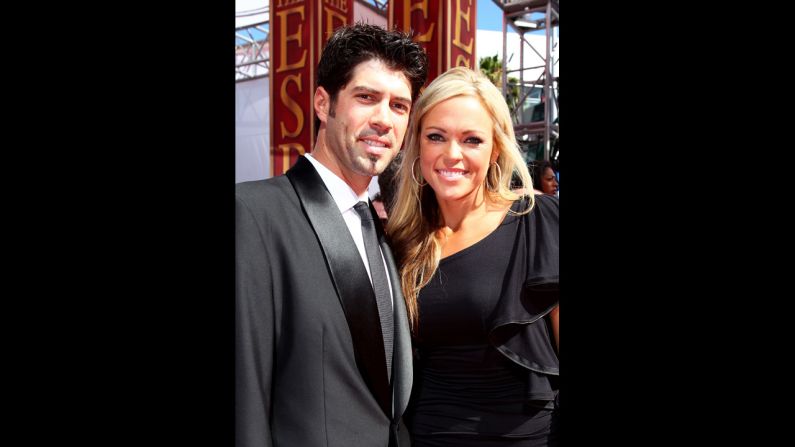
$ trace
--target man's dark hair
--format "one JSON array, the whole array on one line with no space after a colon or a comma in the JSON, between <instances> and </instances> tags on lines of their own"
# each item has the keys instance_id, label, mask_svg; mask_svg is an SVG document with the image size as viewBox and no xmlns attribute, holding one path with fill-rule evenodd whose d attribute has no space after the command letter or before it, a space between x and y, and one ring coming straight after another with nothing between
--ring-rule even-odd
<instances>
[{"instance_id":1,"label":"man's dark hair","mask_svg":"<svg viewBox=\"0 0 795 447\"><path fill-rule=\"evenodd\" d=\"M362 23L337 29L324 47L317 70L317 87L321 86L330 94L330 106L332 110L336 102L338 92L352 79L354 69L361 63L374 59L382 61L389 69L402 71L407 78L411 86L412 101L416 99L422 86L426 82L428 62L426 54L420 45L412 41L409 35L397 30L389 31L379 26ZM315 133L317 133L320 123L319 119L315 117Z\"/></svg>"}]
</instances>

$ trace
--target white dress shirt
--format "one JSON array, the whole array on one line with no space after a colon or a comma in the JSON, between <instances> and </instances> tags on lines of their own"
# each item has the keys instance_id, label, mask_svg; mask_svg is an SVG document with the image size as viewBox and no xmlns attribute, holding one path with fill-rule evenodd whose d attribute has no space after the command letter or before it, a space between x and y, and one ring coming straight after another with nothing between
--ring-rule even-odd
<instances>
[{"instance_id":1,"label":"white dress shirt","mask_svg":"<svg viewBox=\"0 0 795 447\"><path fill-rule=\"evenodd\" d=\"M303 155L312 163L331 195L339 209L358 250L361 258L372 284L372 277L370 271L363 239L360 216L353 208L360 200L369 204L367 190L361 195L357 195L351 187L329 169L313 158L311 154ZM388 269L381 253L381 257L384 267L389 285L389 291L393 308L394 306L394 298L391 288L391 281Z\"/></svg>"}]
</instances>

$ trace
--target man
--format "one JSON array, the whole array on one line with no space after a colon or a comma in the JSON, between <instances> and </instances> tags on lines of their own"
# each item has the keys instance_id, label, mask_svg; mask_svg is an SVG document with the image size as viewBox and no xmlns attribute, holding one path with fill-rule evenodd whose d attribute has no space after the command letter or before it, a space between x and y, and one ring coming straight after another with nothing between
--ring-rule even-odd
<instances>
[{"instance_id":1,"label":"man","mask_svg":"<svg viewBox=\"0 0 795 447\"><path fill-rule=\"evenodd\" d=\"M358 24L334 32L321 56L313 104L316 114L317 139L312 153L301 158L284 176L236 185L236 445L241 446L313 447L318 446L397 447L400 420L408 400L412 382L410 337L398 272L366 190L371 178L384 170L402 146L411 107L427 77L427 56L407 35L370 25ZM375 227L368 239L365 228L374 217ZM409 435L402 429L400 442L405 444Z\"/></svg>"}]
</instances>

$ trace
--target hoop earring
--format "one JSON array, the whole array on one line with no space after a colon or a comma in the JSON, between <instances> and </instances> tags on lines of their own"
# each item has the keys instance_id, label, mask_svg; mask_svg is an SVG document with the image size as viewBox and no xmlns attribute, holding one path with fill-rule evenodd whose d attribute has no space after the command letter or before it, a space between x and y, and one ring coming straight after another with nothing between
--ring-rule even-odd
<instances>
[{"instance_id":1,"label":"hoop earring","mask_svg":"<svg viewBox=\"0 0 795 447\"><path fill-rule=\"evenodd\" d=\"M489 191L494 192L498 192L500 185L502 181L502 173L499 164L495 161L489 166L494 166L497 173L497 180L493 184L493 186L489 185L489 180L492 176L491 174L493 171L489 169L486 180L486 186Z\"/></svg>"},{"instance_id":2,"label":"hoop earring","mask_svg":"<svg viewBox=\"0 0 795 447\"><path fill-rule=\"evenodd\" d=\"M420 183L417 179L415 175L415 166L420 157L418 155L412 163L411 172L411 176L413 180L420 188L427 184L427 181L423 183Z\"/></svg>"}]
</instances>

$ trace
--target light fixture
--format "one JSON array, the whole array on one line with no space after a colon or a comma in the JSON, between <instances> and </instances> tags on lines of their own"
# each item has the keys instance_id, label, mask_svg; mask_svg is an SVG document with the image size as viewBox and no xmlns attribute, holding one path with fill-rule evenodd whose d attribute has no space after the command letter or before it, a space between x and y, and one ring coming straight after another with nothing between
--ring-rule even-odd
<instances>
[{"instance_id":1,"label":"light fixture","mask_svg":"<svg viewBox=\"0 0 795 447\"><path fill-rule=\"evenodd\" d=\"M534 29L538 28L538 24L535 22L530 21L523 19L518 19L513 22L515 26L526 28L530 28Z\"/></svg>"}]
</instances>

